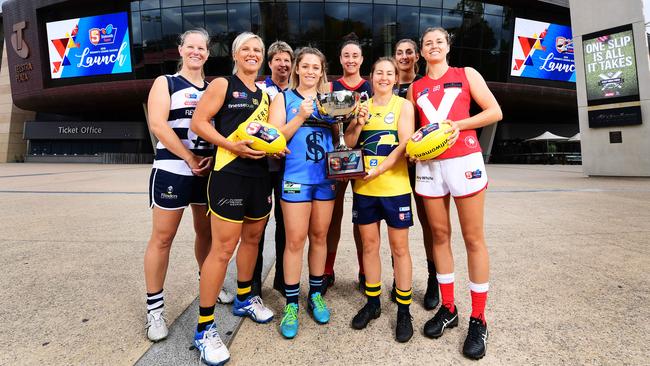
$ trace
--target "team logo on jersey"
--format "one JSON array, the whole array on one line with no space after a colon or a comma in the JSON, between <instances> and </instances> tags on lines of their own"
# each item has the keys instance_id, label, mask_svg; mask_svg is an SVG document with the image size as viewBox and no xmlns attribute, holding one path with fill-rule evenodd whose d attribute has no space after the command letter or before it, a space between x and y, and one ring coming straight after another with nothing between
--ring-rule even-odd
<instances>
[{"instance_id":1,"label":"team logo on jersey","mask_svg":"<svg viewBox=\"0 0 650 366\"><path fill-rule=\"evenodd\" d=\"M197 99L198 97L198 95L194 93L185 93L185 98L190 99Z\"/></svg>"},{"instance_id":2,"label":"team logo on jersey","mask_svg":"<svg viewBox=\"0 0 650 366\"><path fill-rule=\"evenodd\" d=\"M270 195L268 196L267 197L267 201L270 205L272 202L272 200Z\"/></svg>"},{"instance_id":3,"label":"team logo on jersey","mask_svg":"<svg viewBox=\"0 0 650 366\"><path fill-rule=\"evenodd\" d=\"M178 197L178 195L173 194L173 191L174 189L172 185L168 186L166 192L162 192L160 195L161 199L177 199Z\"/></svg>"},{"instance_id":4,"label":"team logo on jersey","mask_svg":"<svg viewBox=\"0 0 650 366\"><path fill-rule=\"evenodd\" d=\"M253 99L252 100L253 105L257 105L255 106L259 105L259 100L255 98Z\"/></svg>"},{"instance_id":5,"label":"team logo on jersey","mask_svg":"<svg viewBox=\"0 0 650 366\"><path fill-rule=\"evenodd\" d=\"M405 221L410 220L411 215L410 212L405 212L403 213L399 213L399 218L401 221Z\"/></svg>"},{"instance_id":6,"label":"team logo on jersey","mask_svg":"<svg viewBox=\"0 0 650 366\"><path fill-rule=\"evenodd\" d=\"M466 138L465 136L464 142L467 147L471 149L475 149L477 147L478 143L475 137L473 136L467 136Z\"/></svg>"},{"instance_id":7,"label":"team logo on jersey","mask_svg":"<svg viewBox=\"0 0 650 366\"><path fill-rule=\"evenodd\" d=\"M370 166L373 167L377 166L378 164L378 160L376 159L371 159L369 163Z\"/></svg>"},{"instance_id":8,"label":"team logo on jersey","mask_svg":"<svg viewBox=\"0 0 650 366\"><path fill-rule=\"evenodd\" d=\"M416 99L420 98L423 95L425 95L429 93L429 88L427 88L423 89L421 92L420 91L417 95Z\"/></svg>"},{"instance_id":9,"label":"team logo on jersey","mask_svg":"<svg viewBox=\"0 0 650 366\"><path fill-rule=\"evenodd\" d=\"M363 140L361 144L365 154L387 156L398 144L398 139L395 131L378 131L369 133L363 136Z\"/></svg>"},{"instance_id":10,"label":"team logo on jersey","mask_svg":"<svg viewBox=\"0 0 650 366\"><path fill-rule=\"evenodd\" d=\"M325 157L326 152L322 145L324 139L324 135L322 131L315 131L306 136L305 142L307 147L305 154L305 161L312 161L315 163L322 161Z\"/></svg>"},{"instance_id":11,"label":"team logo on jersey","mask_svg":"<svg viewBox=\"0 0 650 366\"><path fill-rule=\"evenodd\" d=\"M478 169L474 171L469 171L465 172L465 177L468 179L477 179L482 177L482 171L479 169Z\"/></svg>"},{"instance_id":12,"label":"team logo on jersey","mask_svg":"<svg viewBox=\"0 0 650 366\"><path fill-rule=\"evenodd\" d=\"M246 92L243 92L233 91L232 96L236 99L246 99L248 96Z\"/></svg>"},{"instance_id":13,"label":"team logo on jersey","mask_svg":"<svg viewBox=\"0 0 650 366\"><path fill-rule=\"evenodd\" d=\"M392 124L394 122L395 118L395 114L392 112L390 112L385 116L384 121L387 124Z\"/></svg>"},{"instance_id":14,"label":"team logo on jersey","mask_svg":"<svg viewBox=\"0 0 650 366\"><path fill-rule=\"evenodd\" d=\"M173 192L173 186L168 186L167 189L167 194L172 194Z\"/></svg>"}]
</instances>

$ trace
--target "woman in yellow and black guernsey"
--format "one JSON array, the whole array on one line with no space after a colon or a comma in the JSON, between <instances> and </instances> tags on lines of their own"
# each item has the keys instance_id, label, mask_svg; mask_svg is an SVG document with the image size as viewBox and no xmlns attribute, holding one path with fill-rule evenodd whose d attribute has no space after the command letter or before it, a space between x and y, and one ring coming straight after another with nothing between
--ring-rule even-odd
<instances>
[{"instance_id":1,"label":"woman in yellow and black guernsey","mask_svg":"<svg viewBox=\"0 0 650 366\"><path fill-rule=\"evenodd\" d=\"M367 297L367 303L352 320L352 327L356 329L364 329L370 321L380 316L381 273L379 221L385 220L388 226L388 234L391 251L394 259L396 290L398 308L395 339L400 342L406 342L413 336L413 330L409 307L412 300L412 265L408 244L408 228L413 225L413 216L411 206L411 187L409 181L405 151L406 142L413 133L414 107L403 98L393 94L393 88L397 81L398 68L393 58L382 57L376 61L372 68L370 79L372 83L373 97L360 108L359 116L347 129L345 138L347 146L355 146L358 141L363 151L366 171L367 175L363 178L355 180L353 186L353 222L359 226L363 249L363 261L365 269L365 293Z\"/></svg>"},{"instance_id":2,"label":"woman in yellow and black guernsey","mask_svg":"<svg viewBox=\"0 0 650 366\"><path fill-rule=\"evenodd\" d=\"M220 338L215 324L214 313L215 300L223 283L229 261L238 243L240 243L237 255L237 295L232 310L234 315L247 316L259 323L269 322L273 317L272 311L264 306L259 296L251 296L251 286L258 248L258 243L271 209L270 180L265 152L252 150L248 145L253 141L240 141L235 138L235 131L240 124L246 121L266 121L268 116L269 97L254 83L264 59L264 44L259 36L246 31L235 38L232 48L234 67L232 76L218 78L211 82L197 107L190 126L200 136L216 146L214 169L211 173L208 185L208 202L211 215L212 245L201 271L199 320L195 333L194 342L204 362L210 365L226 363L230 356L229 351ZM214 116L214 128L209 122Z\"/></svg>"}]
</instances>

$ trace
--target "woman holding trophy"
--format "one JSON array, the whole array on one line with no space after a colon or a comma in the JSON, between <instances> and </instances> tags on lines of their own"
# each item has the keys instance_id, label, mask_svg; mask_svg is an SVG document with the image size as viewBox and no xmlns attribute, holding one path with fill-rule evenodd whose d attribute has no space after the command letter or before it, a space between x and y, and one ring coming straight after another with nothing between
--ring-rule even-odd
<instances>
[{"instance_id":1,"label":"woman holding trophy","mask_svg":"<svg viewBox=\"0 0 650 366\"><path fill-rule=\"evenodd\" d=\"M352 327L356 329L364 329L371 320L380 317L381 271L379 222L384 219L387 223L389 241L395 269L397 311L396 338L399 342L406 342L414 335L409 308L412 298L412 265L408 244L408 228L413 225L411 206L411 190L407 168L407 161L404 156L406 143L413 132L414 107L403 98L393 94L393 89L397 82L398 68L393 58L382 57L373 65L370 77L374 94L360 110L358 118L350 124L346 132L346 144L354 146L358 141L363 152L367 176L353 182L353 223L357 224L361 235L366 278L364 285L368 303L352 319Z\"/></svg>"},{"instance_id":2,"label":"woman holding trophy","mask_svg":"<svg viewBox=\"0 0 650 366\"><path fill-rule=\"evenodd\" d=\"M286 304L280 326L281 334L286 338L294 338L298 330L298 303L303 252L306 239L309 238L308 266L309 270L309 294L307 299L308 309L317 323L324 324L329 321L330 313L321 294L327 251L327 233L332 215L336 193L335 182L326 178L326 153L333 151L331 125L323 120L316 108L316 100L318 92L327 91L326 66L325 56L316 48L306 47L299 50L296 55L290 78L290 89L278 95L271 104L269 122L277 127L289 142L287 148L292 152L286 156L284 175L281 185L281 201L286 233L286 245L284 255L284 271Z\"/></svg>"},{"instance_id":3,"label":"woman holding trophy","mask_svg":"<svg viewBox=\"0 0 650 366\"><path fill-rule=\"evenodd\" d=\"M459 313L454 302L454 263L451 248L450 196L454 197L467 254L472 305L468 333L463 346L463 355L473 359L482 358L485 354L488 335L484 312L487 299L489 272L489 259L483 231L485 190L488 182L480 146L474 129L494 123L502 118L501 109L482 76L472 68L455 68L448 65L447 56L450 51L450 38L448 32L442 28L427 28L422 35L421 52L427 63L427 75L412 84L407 96L417 107L421 124L448 122L453 132L448 140L451 147L435 159L417 162L416 169L416 193L424 198L424 204L434 238L433 252L441 295L442 305L434 317L424 325L424 334L434 339L442 336L445 329L457 326ZM483 111L470 117L470 104L473 99Z\"/></svg>"},{"instance_id":4,"label":"woman holding trophy","mask_svg":"<svg viewBox=\"0 0 650 366\"><path fill-rule=\"evenodd\" d=\"M267 94L255 85L255 81L264 59L264 45L261 37L245 31L236 37L232 46L232 55L234 62L233 76L217 78L211 82L195 110L190 127L203 139L216 145L214 168L210 175L208 186L208 209L211 214L212 244L210 251L202 267L202 275L200 280L199 317L194 339L194 344L201 353L201 359L208 364L223 364L230 358L229 351L220 338L215 323L214 310L217 294L222 286L229 261L239 242L237 254L237 295L232 310L234 315L247 316L259 323L265 323L273 319L273 312L264 306L259 296L251 296L251 288L259 241L271 208L270 183L266 153L249 148L251 141L235 139L237 127L243 122L267 120L269 103ZM214 127L210 122L214 117Z\"/></svg>"},{"instance_id":5,"label":"woman holding trophy","mask_svg":"<svg viewBox=\"0 0 650 366\"><path fill-rule=\"evenodd\" d=\"M361 100L367 100L371 94L371 87L367 80L363 79L360 74L360 69L363 62L362 50L360 44L354 40L349 40L342 44L340 55L340 60L343 70L343 76L340 78L331 82L330 87L331 91L347 90L357 92L361 95ZM323 288L323 296L326 292L328 287L333 285L335 279L334 270L334 265L341 234L341 228L343 213L343 208L345 192L348 184L347 180L337 181L337 192L333 216L327 234L327 258L324 283ZM360 237L358 227L354 225L353 230L353 234L356 247L359 267L358 277L359 279L359 288L362 289L365 281ZM344 129L349 125L345 124Z\"/></svg>"}]
</instances>

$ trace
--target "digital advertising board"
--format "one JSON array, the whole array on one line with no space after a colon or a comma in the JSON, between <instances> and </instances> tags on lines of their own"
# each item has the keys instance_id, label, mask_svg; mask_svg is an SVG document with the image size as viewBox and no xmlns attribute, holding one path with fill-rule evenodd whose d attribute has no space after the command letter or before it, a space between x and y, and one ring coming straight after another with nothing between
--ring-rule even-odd
<instances>
[{"instance_id":1,"label":"digital advertising board","mask_svg":"<svg viewBox=\"0 0 650 366\"><path fill-rule=\"evenodd\" d=\"M107 14L50 22L46 23L49 59L50 75L52 79L59 79L90 76L128 73L132 72L128 23L128 16L126 12Z\"/></svg>"},{"instance_id":2,"label":"digital advertising board","mask_svg":"<svg viewBox=\"0 0 650 366\"><path fill-rule=\"evenodd\" d=\"M511 65L511 76L571 82L575 82L575 72L574 51L571 27L521 18L516 18L515 22L513 46Z\"/></svg>"}]
</instances>

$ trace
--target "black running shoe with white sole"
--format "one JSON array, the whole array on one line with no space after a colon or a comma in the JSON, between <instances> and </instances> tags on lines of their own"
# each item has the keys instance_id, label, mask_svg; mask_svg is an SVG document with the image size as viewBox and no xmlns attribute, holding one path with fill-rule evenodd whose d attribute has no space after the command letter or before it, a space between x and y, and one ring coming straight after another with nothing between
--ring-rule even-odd
<instances>
[{"instance_id":1,"label":"black running shoe with white sole","mask_svg":"<svg viewBox=\"0 0 650 366\"><path fill-rule=\"evenodd\" d=\"M477 360L485 356L488 336L487 324L480 319L471 317L469 324L468 333L463 346L463 353L466 357Z\"/></svg>"},{"instance_id":2,"label":"black running shoe with white sole","mask_svg":"<svg viewBox=\"0 0 650 366\"><path fill-rule=\"evenodd\" d=\"M458 323L458 311L456 306L454 306L454 313L450 312L448 308L443 305L439 309L432 319L426 322L424 326L424 332L425 336L432 338L438 338L443 335L445 329L457 327Z\"/></svg>"}]
</instances>

